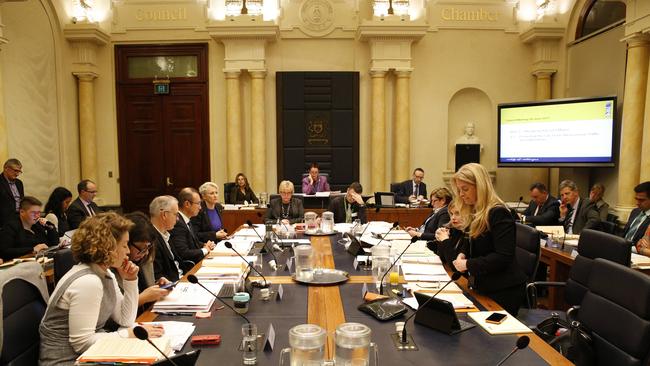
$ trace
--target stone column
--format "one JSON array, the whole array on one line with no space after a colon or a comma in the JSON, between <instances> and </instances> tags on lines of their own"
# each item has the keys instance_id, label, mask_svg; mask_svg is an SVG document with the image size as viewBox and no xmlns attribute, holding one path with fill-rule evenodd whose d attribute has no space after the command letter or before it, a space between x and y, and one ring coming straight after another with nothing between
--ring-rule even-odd
<instances>
[{"instance_id":1,"label":"stone column","mask_svg":"<svg viewBox=\"0 0 650 366\"><path fill-rule=\"evenodd\" d=\"M411 70L395 70L396 77L395 94L395 122L393 132L393 144L392 148L393 154L393 172L392 181L399 181L407 179L412 168L410 164L410 80Z\"/></svg>"},{"instance_id":2,"label":"stone column","mask_svg":"<svg viewBox=\"0 0 650 366\"><path fill-rule=\"evenodd\" d=\"M385 171L386 167L386 153L385 149L386 141L385 100L385 84L386 70L371 70L370 74L372 81L372 98L371 121L371 147L372 151L371 156L371 180L372 190L369 192L386 191Z\"/></svg>"},{"instance_id":3,"label":"stone column","mask_svg":"<svg viewBox=\"0 0 650 366\"><path fill-rule=\"evenodd\" d=\"M624 221L635 204L633 189L639 182L641 164L640 160L642 143L642 135L644 120L648 74L650 43L647 37L640 35L633 35L627 39L627 58L626 75L624 95L620 150L618 169L618 203L615 208L618 216Z\"/></svg>"},{"instance_id":4,"label":"stone column","mask_svg":"<svg viewBox=\"0 0 650 366\"><path fill-rule=\"evenodd\" d=\"M6 123L6 118L4 106L4 96L3 79L0 71L0 164L2 164L9 158L8 143L8 137ZM3 30L4 26L0 17L0 48L9 41L4 36Z\"/></svg>"},{"instance_id":5,"label":"stone column","mask_svg":"<svg viewBox=\"0 0 650 366\"><path fill-rule=\"evenodd\" d=\"M95 108L94 97L94 80L98 75L89 71L84 73L72 73L77 77L78 83L78 97L80 154L81 168L81 175L82 179L89 179L97 182L97 164L96 133Z\"/></svg>"},{"instance_id":6,"label":"stone column","mask_svg":"<svg viewBox=\"0 0 650 366\"><path fill-rule=\"evenodd\" d=\"M225 71L226 83L226 109L227 153L227 180L234 179L236 175L244 168L243 163L243 133L241 117L241 108L239 78L242 72L238 71Z\"/></svg>"},{"instance_id":7,"label":"stone column","mask_svg":"<svg viewBox=\"0 0 650 366\"><path fill-rule=\"evenodd\" d=\"M552 75L557 71L553 70L537 70L532 73L536 78L536 100L544 100L552 98ZM535 168L531 170L531 177L533 181L546 183L550 193L555 195L557 191L559 183L559 168Z\"/></svg>"},{"instance_id":8,"label":"stone column","mask_svg":"<svg viewBox=\"0 0 650 366\"><path fill-rule=\"evenodd\" d=\"M257 70L255 71L249 71L251 78L251 140L252 180L251 184L257 192L266 192L266 147L265 140L266 134L265 111L265 82L266 70Z\"/></svg>"}]
</instances>

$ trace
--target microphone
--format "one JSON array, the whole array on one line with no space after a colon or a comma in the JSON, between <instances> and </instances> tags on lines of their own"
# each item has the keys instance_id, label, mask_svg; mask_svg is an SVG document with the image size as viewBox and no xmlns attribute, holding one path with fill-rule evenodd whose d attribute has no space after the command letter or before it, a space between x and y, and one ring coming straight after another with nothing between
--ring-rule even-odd
<instances>
[{"instance_id":1,"label":"microphone","mask_svg":"<svg viewBox=\"0 0 650 366\"><path fill-rule=\"evenodd\" d=\"M407 337L407 333L406 326L407 322L417 314L420 309L425 308L427 304L431 301L445 288L451 283L459 279L462 275L461 273L456 271L452 275L450 280L441 288L430 298L428 300L418 307L419 308L404 321L404 325L401 336L401 344L408 344Z\"/></svg>"},{"instance_id":2,"label":"microphone","mask_svg":"<svg viewBox=\"0 0 650 366\"><path fill-rule=\"evenodd\" d=\"M518 210L524 198L523 196L520 196L516 207L514 211L514 214L515 220L518 216Z\"/></svg>"},{"instance_id":3,"label":"microphone","mask_svg":"<svg viewBox=\"0 0 650 366\"><path fill-rule=\"evenodd\" d=\"M385 233L378 243L375 245L377 245L381 244L382 240L383 242L384 240L389 233L398 226L399 226L399 222L397 221L395 222L394 222L392 226L389 230L389 231Z\"/></svg>"},{"instance_id":4,"label":"microphone","mask_svg":"<svg viewBox=\"0 0 650 366\"><path fill-rule=\"evenodd\" d=\"M144 327L140 326L137 326L133 328L133 333L138 339L147 341L150 345L154 347L160 354L164 356L164 358L174 366L178 366L175 362L171 360L168 356L153 343L149 338L148 332Z\"/></svg>"},{"instance_id":5,"label":"microphone","mask_svg":"<svg viewBox=\"0 0 650 366\"><path fill-rule=\"evenodd\" d=\"M524 335L524 336L519 337L516 342L516 345L511 352L495 366L499 366L503 364L509 358L515 353L519 350L525 348L529 345L530 339L529 337Z\"/></svg>"},{"instance_id":6,"label":"microphone","mask_svg":"<svg viewBox=\"0 0 650 366\"><path fill-rule=\"evenodd\" d=\"M248 323L250 324L250 320L245 316L242 314L238 312L230 305L218 296L216 295L201 283L200 283L198 279L195 275L191 274L187 276L187 278L190 283L197 284L207 291L208 292L216 299L222 303L222 304L230 309L235 313L241 317Z\"/></svg>"},{"instance_id":7,"label":"microphone","mask_svg":"<svg viewBox=\"0 0 650 366\"><path fill-rule=\"evenodd\" d=\"M382 296L383 294L383 281L386 276L391 270L394 266L405 253L411 245L419 239L417 236L415 236L411 238L410 242L406 247L400 254L392 263L390 267L389 267L381 278L379 291Z\"/></svg>"},{"instance_id":8,"label":"microphone","mask_svg":"<svg viewBox=\"0 0 650 366\"><path fill-rule=\"evenodd\" d=\"M232 245L230 242L226 242L223 244L227 247L226 248L230 249L234 252L246 263L250 264ZM261 272L256 269L255 266L250 266L251 270L252 269L263 278L264 282L263 288L269 287L268 286L268 282Z\"/></svg>"},{"instance_id":9,"label":"microphone","mask_svg":"<svg viewBox=\"0 0 650 366\"><path fill-rule=\"evenodd\" d=\"M260 239L263 244L263 248L269 253L272 255L273 259L272 261L269 261L269 265L271 266L273 270L277 270L277 264L278 262L276 257L272 249L267 247L267 243L266 242L257 231L251 220L247 220L246 223L249 227L251 227L256 234Z\"/></svg>"}]
</instances>

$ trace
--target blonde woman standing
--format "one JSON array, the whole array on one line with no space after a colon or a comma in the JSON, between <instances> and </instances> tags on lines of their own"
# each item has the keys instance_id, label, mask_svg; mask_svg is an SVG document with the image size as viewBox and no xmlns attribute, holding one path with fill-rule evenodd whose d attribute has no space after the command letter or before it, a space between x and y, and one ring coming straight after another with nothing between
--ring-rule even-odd
<instances>
[{"instance_id":1,"label":"blonde woman standing","mask_svg":"<svg viewBox=\"0 0 650 366\"><path fill-rule=\"evenodd\" d=\"M452 187L460 214L468 225L469 233L469 240L463 243L453 265L459 272L468 272L470 286L480 293L491 298L512 315L517 314L525 295L525 275L517 265L515 253L516 243L515 221L510 211L494 190L487 170L481 164L472 163L462 166L452 178Z\"/></svg>"}]
</instances>

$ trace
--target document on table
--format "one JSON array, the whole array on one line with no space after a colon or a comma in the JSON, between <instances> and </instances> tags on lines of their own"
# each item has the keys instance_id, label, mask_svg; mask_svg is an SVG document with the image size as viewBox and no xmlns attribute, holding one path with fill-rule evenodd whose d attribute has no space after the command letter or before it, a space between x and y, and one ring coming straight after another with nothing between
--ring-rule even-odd
<instances>
[{"instance_id":1,"label":"document on table","mask_svg":"<svg viewBox=\"0 0 650 366\"><path fill-rule=\"evenodd\" d=\"M401 253L406 249L404 256L430 256L434 253L428 249L424 240L419 240L413 243L410 242L410 240L391 240L391 250L395 250L396 253ZM403 258L401 262L404 262Z\"/></svg>"},{"instance_id":2,"label":"document on table","mask_svg":"<svg viewBox=\"0 0 650 366\"><path fill-rule=\"evenodd\" d=\"M164 298L156 302L153 307L152 311L157 312L178 312L201 311L209 311L214 301L214 297L198 285L187 282L180 282L171 293ZM217 294L224 282L207 282L203 284L212 292Z\"/></svg>"},{"instance_id":3,"label":"document on table","mask_svg":"<svg viewBox=\"0 0 650 366\"><path fill-rule=\"evenodd\" d=\"M401 267L402 271L406 276L406 274L429 275L447 275L445 268L440 264L424 264L404 263Z\"/></svg>"},{"instance_id":4,"label":"document on table","mask_svg":"<svg viewBox=\"0 0 650 366\"><path fill-rule=\"evenodd\" d=\"M631 268L646 269L650 268L650 257L645 256L637 254L638 253L631 253Z\"/></svg>"},{"instance_id":5,"label":"document on table","mask_svg":"<svg viewBox=\"0 0 650 366\"><path fill-rule=\"evenodd\" d=\"M412 291L426 293L430 294L435 293L447 283L450 280L448 279L444 281L434 282L409 282L403 286ZM442 292L447 293L463 293L462 289L453 281L446 286Z\"/></svg>"},{"instance_id":6,"label":"document on table","mask_svg":"<svg viewBox=\"0 0 650 366\"><path fill-rule=\"evenodd\" d=\"M381 235L385 235L386 236L386 240L405 240L409 241L411 240L411 236L406 231L402 230L394 230L389 232L383 233L376 233L374 234Z\"/></svg>"},{"instance_id":7,"label":"document on table","mask_svg":"<svg viewBox=\"0 0 650 366\"><path fill-rule=\"evenodd\" d=\"M508 315L502 323L498 324L487 323L485 319L495 311L470 312L468 314L472 319L489 333L492 335L509 334L531 333L532 330L504 310L495 312Z\"/></svg>"},{"instance_id":8,"label":"document on table","mask_svg":"<svg viewBox=\"0 0 650 366\"><path fill-rule=\"evenodd\" d=\"M248 238L234 238L229 241L237 252L243 255L248 254L253 245L254 242L260 240L252 240ZM221 241L216 244L214 249L208 254L209 257L222 256L237 256L237 254L231 249L225 247L225 241Z\"/></svg>"},{"instance_id":9,"label":"document on table","mask_svg":"<svg viewBox=\"0 0 650 366\"><path fill-rule=\"evenodd\" d=\"M451 303L455 309L466 309L475 307L473 303L462 293L450 293L442 292L435 296L437 297L435 298L447 301ZM415 297L411 297L405 298L403 300L404 303L415 310L418 310L419 305ZM430 296L432 294L425 293Z\"/></svg>"},{"instance_id":10,"label":"document on table","mask_svg":"<svg viewBox=\"0 0 650 366\"><path fill-rule=\"evenodd\" d=\"M134 338L124 338L117 336L107 336L100 338L83 353L77 360L80 364L89 363L133 363L150 364L162 358L158 351L146 341ZM169 337L163 336L164 337L151 338L152 342L167 355L171 355L172 351Z\"/></svg>"},{"instance_id":11,"label":"document on table","mask_svg":"<svg viewBox=\"0 0 650 366\"><path fill-rule=\"evenodd\" d=\"M169 342L171 347L175 352L179 352L183 347L189 338L193 333L195 329L195 325L191 322L169 321L161 321L157 322L140 323L143 324L155 324L162 325L164 329L164 333L165 337L169 338Z\"/></svg>"},{"instance_id":12,"label":"document on table","mask_svg":"<svg viewBox=\"0 0 650 366\"><path fill-rule=\"evenodd\" d=\"M429 251L430 255L422 256L410 256L408 251L401 259L402 263L426 264L436 264L441 265L442 263L440 257L436 255Z\"/></svg>"},{"instance_id":13,"label":"document on table","mask_svg":"<svg viewBox=\"0 0 650 366\"><path fill-rule=\"evenodd\" d=\"M235 233L233 237L252 237L257 239L258 241L260 236L264 239L266 231L265 226L266 225L260 224L256 224L254 225L255 229L254 231L253 228L247 227L243 228Z\"/></svg>"},{"instance_id":14,"label":"document on table","mask_svg":"<svg viewBox=\"0 0 650 366\"><path fill-rule=\"evenodd\" d=\"M415 274L404 274L404 279L408 282L444 282L449 281L450 277L446 274L431 275Z\"/></svg>"},{"instance_id":15,"label":"document on table","mask_svg":"<svg viewBox=\"0 0 650 366\"><path fill-rule=\"evenodd\" d=\"M238 256L217 256L203 259L202 266L213 267L225 267L238 268L243 271L243 269L247 267L249 262L255 262L256 258L255 256L243 256L247 260L245 261Z\"/></svg>"}]
</instances>

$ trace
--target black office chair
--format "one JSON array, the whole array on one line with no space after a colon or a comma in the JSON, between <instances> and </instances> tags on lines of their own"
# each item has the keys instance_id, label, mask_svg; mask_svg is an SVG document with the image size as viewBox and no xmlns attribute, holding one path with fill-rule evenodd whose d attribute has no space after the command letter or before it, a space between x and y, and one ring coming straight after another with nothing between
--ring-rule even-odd
<instances>
[{"instance_id":1,"label":"black office chair","mask_svg":"<svg viewBox=\"0 0 650 366\"><path fill-rule=\"evenodd\" d=\"M525 274L527 278L527 283L531 283L534 282L539 262L541 248L540 241L540 232L529 226L517 223L516 224L516 259L519 266ZM532 304L528 304L529 309Z\"/></svg>"},{"instance_id":2,"label":"black office chair","mask_svg":"<svg viewBox=\"0 0 650 366\"><path fill-rule=\"evenodd\" d=\"M40 339L39 330L40 322L45 313L48 297L47 288L45 280L42 276L42 268L40 264L32 262L30 263L22 263L1 272L0 277L2 320L2 350L0 356L0 364L12 366L30 366L38 364Z\"/></svg>"},{"instance_id":3,"label":"black office chair","mask_svg":"<svg viewBox=\"0 0 650 366\"><path fill-rule=\"evenodd\" d=\"M531 295L530 303L534 308L536 304L536 288L543 286L565 286L565 300L570 306L579 305L587 290L587 282L592 269L593 260L597 258L603 258L625 266L630 266L631 254L631 244L623 238L595 230L586 229L581 232L577 249L578 255L575 259L570 271L568 280L565 282L553 282L543 281L530 283L527 287L527 294Z\"/></svg>"},{"instance_id":4,"label":"black office chair","mask_svg":"<svg viewBox=\"0 0 650 366\"><path fill-rule=\"evenodd\" d=\"M401 184L400 182L394 182L390 183L390 192L394 193L398 193L399 188Z\"/></svg>"},{"instance_id":5,"label":"black office chair","mask_svg":"<svg viewBox=\"0 0 650 366\"><path fill-rule=\"evenodd\" d=\"M224 185L223 196L225 204L231 204L234 202L231 202L230 197L232 190L236 187L236 183L234 182L225 182Z\"/></svg>"},{"instance_id":6,"label":"black office chair","mask_svg":"<svg viewBox=\"0 0 650 366\"><path fill-rule=\"evenodd\" d=\"M600 259L595 259L592 264L592 269L587 283L588 289L584 297L578 316L578 320L591 334L594 365L640 366L649 364L650 360L650 276L611 261Z\"/></svg>"},{"instance_id":7,"label":"black office chair","mask_svg":"<svg viewBox=\"0 0 650 366\"><path fill-rule=\"evenodd\" d=\"M53 261L54 280L55 286L59 281L76 263L74 259L70 248L57 250L54 254Z\"/></svg>"}]
</instances>

